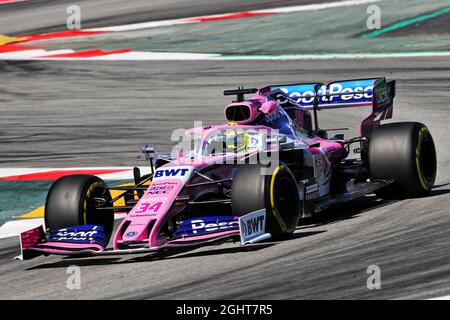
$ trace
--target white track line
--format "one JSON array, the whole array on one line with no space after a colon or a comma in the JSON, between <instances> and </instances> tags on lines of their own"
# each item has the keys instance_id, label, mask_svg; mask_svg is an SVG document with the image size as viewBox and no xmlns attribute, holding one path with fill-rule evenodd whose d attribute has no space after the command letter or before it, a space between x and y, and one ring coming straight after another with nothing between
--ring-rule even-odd
<instances>
[{"instance_id":1,"label":"white track line","mask_svg":"<svg viewBox=\"0 0 450 320\"><path fill-rule=\"evenodd\" d=\"M129 170L120 172L103 174L97 175L99 177L104 180L127 180L134 179L132 167ZM141 176L147 174L151 173L151 169L148 165L147 167L138 167L140 168Z\"/></svg>"},{"instance_id":2,"label":"white track line","mask_svg":"<svg viewBox=\"0 0 450 320\"><path fill-rule=\"evenodd\" d=\"M428 299L429 300L450 300L450 295L445 296L439 297Z\"/></svg>"},{"instance_id":3,"label":"white track line","mask_svg":"<svg viewBox=\"0 0 450 320\"><path fill-rule=\"evenodd\" d=\"M42 56L53 54L71 53L75 51L70 49L59 50L55 50L49 51L41 49L31 49L33 50L14 51L2 53L0 53L0 60L8 59L9 60L33 59L37 57Z\"/></svg>"},{"instance_id":4,"label":"white track line","mask_svg":"<svg viewBox=\"0 0 450 320\"><path fill-rule=\"evenodd\" d=\"M13 176L28 174L37 173L45 171L47 171L46 169L30 168L0 168L0 178L8 177Z\"/></svg>"},{"instance_id":5,"label":"white track line","mask_svg":"<svg viewBox=\"0 0 450 320\"><path fill-rule=\"evenodd\" d=\"M21 235L19 234L23 232L32 229L41 225L44 225L44 218L37 218L33 219L24 219L13 221L9 221L4 224L0 227L0 239L16 236Z\"/></svg>"},{"instance_id":6,"label":"white track line","mask_svg":"<svg viewBox=\"0 0 450 320\"><path fill-rule=\"evenodd\" d=\"M132 60L153 60L157 61L162 60L207 60L213 58L217 58L221 56L220 54L198 53L168 52L142 52L136 51L121 53L116 53L82 58L84 57L51 57L52 55L61 54L74 53L74 50L70 49L48 51L41 49L32 49L34 50L14 51L15 52L0 53L0 60L60 60L64 61L97 60L121 60L125 61Z\"/></svg>"},{"instance_id":7,"label":"white track line","mask_svg":"<svg viewBox=\"0 0 450 320\"><path fill-rule=\"evenodd\" d=\"M172 19L170 20L154 21L139 23L123 25L106 27L86 29L83 30L88 31L97 31L116 32L131 31L145 29L161 27L167 26L171 26L183 24L196 23L196 21L189 21L186 19Z\"/></svg>"},{"instance_id":8,"label":"white track line","mask_svg":"<svg viewBox=\"0 0 450 320\"><path fill-rule=\"evenodd\" d=\"M68 60L72 61L79 60L113 61L117 61L142 60L154 61L167 60L208 60L213 58L217 58L221 56L220 54L187 53L177 52L147 52L131 51L133 52L117 53L83 58L81 57L48 57L42 56L38 58L30 58L37 60Z\"/></svg>"},{"instance_id":9,"label":"white track line","mask_svg":"<svg viewBox=\"0 0 450 320\"><path fill-rule=\"evenodd\" d=\"M131 52L115 54L108 55L96 57L87 58L87 60L157 60L155 61L162 60L208 60L220 57L220 54L189 53L177 52L142 52L134 51L136 52Z\"/></svg>"},{"instance_id":10,"label":"white track line","mask_svg":"<svg viewBox=\"0 0 450 320\"><path fill-rule=\"evenodd\" d=\"M73 61L93 60L100 61L127 61L131 60L142 61L169 61L174 60L181 61L200 60L198 61L217 60L310 60L351 59L400 58L427 57L446 57L450 56L450 51L407 52L389 53L346 53L324 54L309 54L267 55L248 55L244 54L228 55L204 53L163 52L142 52L136 51L83 58L77 57L44 57L47 55L59 53L70 53L74 50L62 50L46 52L39 50L24 51L26 52L0 54L0 60L50 60Z\"/></svg>"},{"instance_id":11,"label":"white track line","mask_svg":"<svg viewBox=\"0 0 450 320\"><path fill-rule=\"evenodd\" d=\"M340 59L355 59L378 58L391 58L414 57L429 57L450 56L450 51L425 51L423 52L414 52L380 53L346 53L316 54L306 54L268 55L241 55L237 54L235 55L222 55L219 57L213 57L212 60L317 60Z\"/></svg>"},{"instance_id":12,"label":"white track line","mask_svg":"<svg viewBox=\"0 0 450 320\"><path fill-rule=\"evenodd\" d=\"M101 174L96 175L105 180L122 180L133 179L133 167L77 167L75 168L0 168L0 178L4 178L18 176L23 175L40 173L56 171L65 171L88 170L122 170L124 171ZM147 174L151 172L151 168L148 166L139 167L142 175ZM29 181L27 180L9 180L12 181Z\"/></svg>"},{"instance_id":13,"label":"white track line","mask_svg":"<svg viewBox=\"0 0 450 320\"><path fill-rule=\"evenodd\" d=\"M346 7L357 5L368 4L382 1L384 0L350 0L346 1L340 1L327 3L317 4L304 5L285 7L280 7L272 9L261 10L251 11L257 13L265 12L286 13L306 11L315 11L327 9L331 8Z\"/></svg>"},{"instance_id":14,"label":"white track line","mask_svg":"<svg viewBox=\"0 0 450 320\"><path fill-rule=\"evenodd\" d=\"M0 168L0 178L3 178L15 176L29 174L46 172L57 171L62 171L85 170L132 170L132 167L72 167L68 168Z\"/></svg>"}]
</instances>

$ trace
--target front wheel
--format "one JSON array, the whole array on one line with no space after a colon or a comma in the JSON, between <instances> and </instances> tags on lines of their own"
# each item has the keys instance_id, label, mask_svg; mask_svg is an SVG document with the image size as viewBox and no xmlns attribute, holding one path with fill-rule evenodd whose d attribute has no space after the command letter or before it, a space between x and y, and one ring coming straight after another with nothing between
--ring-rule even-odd
<instances>
[{"instance_id":1,"label":"front wheel","mask_svg":"<svg viewBox=\"0 0 450 320\"><path fill-rule=\"evenodd\" d=\"M241 216L260 209L266 208L266 232L270 232L273 237L289 235L294 231L299 219L300 211L300 203L298 190L294 176L288 167L281 163L279 166L271 170L270 174L262 175L263 171L268 169L258 165L246 165L239 168L233 178L231 193L232 210L234 215Z\"/></svg>"},{"instance_id":2,"label":"front wheel","mask_svg":"<svg viewBox=\"0 0 450 320\"><path fill-rule=\"evenodd\" d=\"M434 142L430 132L427 127L423 124L415 122L402 122L381 125L374 130L370 138L368 155L369 161L369 172L371 179L393 179L393 184L381 190L378 194L383 198L402 198L412 196L421 196L430 192L435 180L437 168L436 152Z\"/></svg>"},{"instance_id":3,"label":"front wheel","mask_svg":"<svg viewBox=\"0 0 450 320\"><path fill-rule=\"evenodd\" d=\"M73 226L90 224L103 226L108 241L112 233L114 222L114 214L113 210L97 210L97 204L99 199L108 205L111 203L111 195L103 180L95 176L87 175L68 175L56 180L51 187L48 193L45 206L45 224L47 229L59 229Z\"/></svg>"}]
</instances>

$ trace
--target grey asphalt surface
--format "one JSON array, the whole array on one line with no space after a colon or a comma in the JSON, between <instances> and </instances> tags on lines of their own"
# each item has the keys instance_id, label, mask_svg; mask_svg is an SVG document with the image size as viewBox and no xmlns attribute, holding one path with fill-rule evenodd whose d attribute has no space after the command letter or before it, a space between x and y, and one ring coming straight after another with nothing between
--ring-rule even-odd
<instances>
[{"instance_id":1,"label":"grey asphalt surface","mask_svg":"<svg viewBox=\"0 0 450 320\"><path fill-rule=\"evenodd\" d=\"M331 2L327 0L285 0L281 1L267 0L140 0L80 0L76 1L70 0L28 0L30 1L0 5L0 33L11 35L21 35L59 31L66 29L66 21L69 16L66 9L72 5L78 5L81 10L81 28L87 28L102 27L132 23L181 18L203 15L208 15L250 10L264 9L285 6Z\"/></svg>"},{"instance_id":2,"label":"grey asphalt surface","mask_svg":"<svg viewBox=\"0 0 450 320\"><path fill-rule=\"evenodd\" d=\"M253 86L301 81L330 81L340 79L383 76L398 80L394 119L398 121L419 121L428 125L434 137L438 152L438 177L435 188L429 197L392 202L382 202L369 197L338 207L300 225L290 240L247 247L229 243L166 255L139 255L74 259L55 256L20 262L11 260L18 254L18 238L0 239L0 299L323 299L423 299L450 294L450 214L450 153L448 146L450 83L450 58L412 58L300 61L229 61L113 62L1 61L0 108L0 167L46 167L134 165L140 144L153 143L158 150L170 151L170 135L174 129L191 127L194 120L202 120L206 123L223 123L223 108L229 99L221 95L222 90L240 85ZM369 110L345 109L319 113L323 128L350 126L354 128ZM69 290L66 286L68 276L66 267L76 265L81 267L81 290ZM369 265L378 265L381 269L381 290L369 290L366 286ZM35 23L11 31L21 33L29 29L52 28L53 20L41 22L43 16ZM15 10L24 4L4 5L0 10ZM51 8L57 1L40 1ZM345 132L349 138L355 129Z\"/></svg>"},{"instance_id":3,"label":"grey asphalt surface","mask_svg":"<svg viewBox=\"0 0 450 320\"><path fill-rule=\"evenodd\" d=\"M18 254L18 241L14 238L0 240L0 298L60 299L67 298L97 299L102 298L159 299L166 298L233 299L274 298L317 299L427 298L450 294L449 208L450 198L449 152L447 148L449 82L449 58L409 59L298 61L276 61L120 62L1 62L0 71L9 80L1 86L1 136L0 151L3 166L31 166L114 165L134 164L133 157L136 153L122 151L133 149L146 140L168 147L167 140L174 128L191 126L194 120L203 119L207 122L219 122L226 99L220 90L243 84L258 86L265 84L313 80L319 81L385 75L398 80L395 119L426 122L434 136L438 151L438 186L429 197L384 203L368 198L337 208L298 228L292 240L250 248L242 248L235 244L229 243L164 257L151 255L73 259L57 257L40 258L24 262L13 262L12 257ZM349 109L319 113L324 127L340 127L346 124L356 126L367 110ZM66 266L81 265L82 290L66 289ZM367 290L367 267L373 264L381 266L382 290Z\"/></svg>"}]
</instances>

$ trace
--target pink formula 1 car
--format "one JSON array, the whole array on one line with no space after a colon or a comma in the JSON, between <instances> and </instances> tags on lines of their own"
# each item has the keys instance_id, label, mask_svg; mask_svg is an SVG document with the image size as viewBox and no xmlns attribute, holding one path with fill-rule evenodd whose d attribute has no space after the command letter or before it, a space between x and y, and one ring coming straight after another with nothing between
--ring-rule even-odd
<instances>
[{"instance_id":1,"label":"pink formula 1 car","mask_svg":"<svg viewBox=\"0 0 450 320\"><path fill-rule=\"evenodd\" d=\"M150 162L152 173L142 176L135 167L135 183L131 186L109 187L98 177L86 175L74 175L62 177L53 184L48 194L45 207L45 225L21 234L22 259L28 259L41 254L87 255L133 253L154 251L175 247L197 245L233 237L240 239L242 246L269 238L283 238L292 233L302 217L308 217L335 204L345 202L373 192L384 198L408 197L425 195L433 186L436 173L436 154L432 136L424 124L413 122L379 124L383 120L391 118L395 93L395 81L378 78L332 82L328 84L312 83L273 85L259 89L226 90L224 94L238 97L225 108L225 117L229 124L195 128L185 131L182 141L170 156L157 155L151 146L143 146L144 158ZM360 136L345 140L343 133L329 136L329 130L321 129L318 123L318 110L349 107L371 108L371 114L360 123ZM116 211L128 213L118 227L114 230L114 215ZM111 189L121 190L121 195L112 199ZM246 99L244 95L257 93L254 97ZM119 200L126 205L117 206ZM106 248L111 241L113 248Z\"/></svg>"}]
</instances>

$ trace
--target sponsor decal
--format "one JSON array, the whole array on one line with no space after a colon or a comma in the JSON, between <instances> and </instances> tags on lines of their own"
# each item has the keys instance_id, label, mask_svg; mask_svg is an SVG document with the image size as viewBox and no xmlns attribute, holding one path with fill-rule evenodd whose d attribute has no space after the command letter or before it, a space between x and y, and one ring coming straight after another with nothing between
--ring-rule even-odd
<instances>
[{"instance_id":1,"label":"sponsor decal","mask_svg":"<svg viewBox=\"0 0 450 320\"><path fill-rule=\"evenodd\" d=\"M313 155L314 165L314 177L318 178L322 175L323 175L324 168L323 167L322 154L317 154L319 155L314 154L316 155Z\"/></svg>"},{"instance_id":2,"label":"sponsor decal","mask_svg":"<svg viewBox=\"0 0 450 320\"><path fill-rule=\"evenodd\" d=\"M305 200L311 200L319 197L320 196L319 187L315 179L309 179L305 184Z\"/></svg>"},{"instance_id":3,"label":"sponsor decal","mask_svg":"<svg viewBox=\"0 0 450 320\"><path fill-rule=\"evenodd\" d=\"M138 234L136 231L129 231L131 232L127 232L126 235L128 237L132 237Z\"/></svg>"},{"instance_id":4,"label":"sponsor decal","mask_svg":"<svg viewBox=\"0 0 450 320\"><path fill-rule=\"evenodd\" d=\"M179 228L174 232L174 237L183 237L196 236L223 231L236 230L239 228L239 224L237 218L233 216L212 216L210 217L204 217L191 219L183 221Z\"/></svg>"},{"instance_id":5,"label":"sponsor decal","mask_svg":"<svg viewBox=\"0 0 450 320\"><path fill-rule=\"evenodd\" d=\"M164 195L171 192L176 184L175 183L165 182L163 183L152 183L147 193L147 194L152 195Z\"/></svg>"},{"instance_id":6,"label":"sponsor decal","mask_svg":"<svg viewBox=\"0 0 450 320\"><path fill-rule=\"evenodd\" d=\"M389 101L390 98L389 93L385 85L384 86L377 88L376 92L375 90L376 98L376 102L379 104L383 104Z\"/></svg>"},{"instance_id":7,"label":"sponsor decal","mask_svg":"<svg viewBox=\"0 0 450 320\"><path fill-rule=\"evenodd\" d=\"M277 108L277 111L270 114L266 114L265 117L266 122L271 123L277 120L283 116L283 113L279 110L281 109Z\"/></svg>"},{"instance_id":8,"label":"sponsor decal","mask_svg":"<svg viewBox=\"0 0 450 320\"><path fill-rule=\"evenodd\" d=\"M266 239L270 237L270 234L265 233L266 217L266 209L260 209L262 210L255 211L243 216L239 217L239 225L241 240L241 244L245 244L252 243Z\"/></svg>"},{"instance_id":9,"label":"sponsor decal","mask_svg":"<svg viewBox=\"0 0 450 320\"><path fill-rule=\"evenodd\" d=\"M314 175L319 181L320 182L321 177L326 177L328 174L331 168L329 161L326 158L324 154L319 154L317 155L313 155L314 161Z\"/></svg>"},{"instance_id":10,"label":"sponsor decal","mask_svg":"<svg viewBox=\"0 0 450 320\"><path fill-rule=\"evenodd\" d=\"M66 240L70 239L75 240L93 240L94 235L98 233L98 231L94 229L98 228L94 226L93 230L87 231L83 231L75 230L71 231L67 229L62 229L58 230L56 234L54 239L58 238L60 240Z\"/></svg>"},{"instance_id":11,"label":"sponsor decal","mask_svg":"<svg viewBox=\"0 0 450 320\"><path fill-rule=\"evenodd\" d=\"M142 213L138 214L131 214L128 216L132 218L141 217L152 217L156 216L156 213Z\"/></svg>"},{"instance_id":12,"label":"sponsor decal","mask_svg":"<svg viewBox=\"0 0 450 320\"><path fill-rule=\"evenodd\" d=\"M51 230L48 236L48 241L66 242L77 243L97 243L101 245L106 246L107 242L103 227L95 225L83 225L79 226L69 227L63 229Z\"/></svg>"},{"instance_id":13,"label":"sponsor decal","mask_svg":"<svg viewBox=\"0 0 450 320\"><path fill-rule=\"evenodd\" d=\"M385 81L379 81L374 87L374 91L377 110L375 111L380 111L380 109L382 109L392 102L391 99L391 94L390 90L386 84Z\"/></svg>"},{"instance_id":14,"label":"sponsor decal","mask_svg":"<svg viewBox=\"0 0 450 320\"><path fill-rule=\"evenodd\" d=\"M314 163L314 176L316 181L319 185L319 191L321 196L325 195L329 193L330 185L331 171L331 167L330 163L323 153L317 155L313 155Z\"/></svg>"},{"instance_id":15,"label":"sponsor decal","mask_svg":"<svg viewBox=\"0 0 450 320\"><path fill-rule=\"evenodd\" d=\"M171 166L169 167L162 167L156 170L153 177L153 183L156 182L162 181L167 179L171 179L180 181L184 183L186 183L190 177L194 169L190 166ZM175 188L175 184L174 187L172 188Z\"/></svg>"},{"instance_id":16,"label":"sponsor decal","mask_svg":"<svg viewBox=\"0 0 450 320\"><path fill-rule=\"evenodd\" d=\"M313 84L302 84L282 86L275 86L271 88L272 90L279 89L288 95L294 101L305 107L312 107L315 95L314 86L317 85L321 85L321 86L317 93L323 97L319 97L319 106L323 107L344 104L368 104L372 102L373 94L373 89L374 79L364 80L347 81L331 83L327 86L319 83ZM285 98L280 94L278 97L280 105L287 102Z\"/></svg>"},{"instance_id":17,"label":"sponsor decal","mask_svg":"<svg viewBox=\"0 0 450 320\"><path fill-rule=\"evenodd\" d=\"M206 223L204 222L206 221L198 219L200 220L192 220L191 222L191 226L194 234L198 234L198 230L203 230L206 232L212 232L222 230L226 230L235 225L237 225L237 222L233 221L229 222L225 221L219 222L221 221L217 221L213 223Z\"/></svg>"},{"instance_id":18,"label":"sponsor decal","mask_svg":"<svg viewBox=\"0 0 450 320\"><path fill-rule=\"evenodd\" d=\"M160 169L155 172L154 176L155 178L164 177L170 177L185 176L186 174L189 170L188 168L177 168L179 169L173 168L175 169L169 168L171 169Z\"/></svg>"},{"instance_id":19,"label":"sponsor decal","mask_svg":"<svg viewBox=\"0 0 450 320\"><path fill-rule=\"evenodd\" d=\"M254 149L263 148L264 144L264 141L266 137L263 135L256 134L253 134L249 135L249 149Z\"/></svg>"},{"instance_id":20,"label":"sponsor decal","mask_svg":"<svg viewBox=\"0 0 450 320\"><path fill-rule=\"evenodd\" d=\"M318 190L318 186L315 182L315 184L307 186L306 187L306 193L310 193L314 192Z\"/></svg>"}]
</instances>

